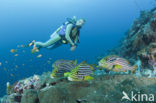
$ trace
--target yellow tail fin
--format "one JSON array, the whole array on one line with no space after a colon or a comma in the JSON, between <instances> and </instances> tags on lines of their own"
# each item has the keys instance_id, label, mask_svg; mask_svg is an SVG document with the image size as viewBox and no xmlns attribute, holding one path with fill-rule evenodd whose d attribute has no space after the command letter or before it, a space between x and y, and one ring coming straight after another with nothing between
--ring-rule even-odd
<instances>
[{"instance_id":1,"label":"yellow tail fin","mask_svg":"<svg viewBox=\"0 0 156 103\"><path fill-rule=\"evenodd\" d=\"M84 80L88 81L86 80L93 80L95 78L90 76L85 76L84 79Z\"/></svg>"}]
</instances>

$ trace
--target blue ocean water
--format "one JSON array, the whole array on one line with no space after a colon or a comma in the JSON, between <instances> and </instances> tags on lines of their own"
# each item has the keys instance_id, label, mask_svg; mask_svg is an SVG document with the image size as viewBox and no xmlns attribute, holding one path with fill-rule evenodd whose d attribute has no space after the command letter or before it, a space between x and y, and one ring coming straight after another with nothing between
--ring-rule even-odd
<instances>
[{"instance_id":1,"label":"blue ocean water","mask_svg":"<svg viewBox=\"0 0 156 103\"><path fill-rule=\"evenodd\" d=\"M155 4L154 0L32 0L0 0L0 62L3 64L0 67L0 96L4 95L6 90L6 82L10 82L13 83L18 80L31 76L34 74L41 74L44 72L51 71L52 69L51 65L55 60L60 59L76 59L80 62L85 60L90 63L95 63L96 59L99 55L103 55L107 50L116 46L124 35L124 34L131 26L134 20L139 16L140 10L147 10L152 8ZM31 48L19 48L17 52L19 56L15 57L14 54L10 53L10 49L16 49L18 45L24 45L28 44L32 40L41 41L45 41L49 39L51 34L65 21L67 17L71 17L73 16L77 16L77 18L85 18L86 22L81 31L80 38L80 43L75 51L71 52L69 45L64 45L54 50L42 49L39 53L35 54L31 54ZM36 58L37 54L41 54L44 56L41 58ZM15 76L10 76L11 73Z\"/></svg>"}]
</instances>

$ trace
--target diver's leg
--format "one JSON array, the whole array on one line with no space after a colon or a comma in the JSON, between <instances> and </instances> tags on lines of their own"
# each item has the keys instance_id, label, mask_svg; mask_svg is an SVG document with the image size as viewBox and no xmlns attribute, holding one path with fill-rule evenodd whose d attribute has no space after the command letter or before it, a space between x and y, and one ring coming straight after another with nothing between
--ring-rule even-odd
<instances>
[{"instance_id":1,"label":"diver's leg","mask_svg":"<svg viewBox=\"0 0 156 103\"><path fill-rule=\"evenodd\" d=\"M44 48L54 44L56 42L62 38L57 34L58 35L55 35L47 41L45 43L41 42L37 42L33 43L38 47L42 47L41 48L43 47Z\"/></svg>"},{"instance_id":2,"label":"diver's leg","mask_svg":"<svg viewBox=\"0 0 156 103\"><path fill-rule=\"evenodd\" d=\"M56 43L52 45L47 47L48 49L52 49L51 50L56 48L62 45L62 42L61 41L57 41Z\"/></svg>"}]
</instances>

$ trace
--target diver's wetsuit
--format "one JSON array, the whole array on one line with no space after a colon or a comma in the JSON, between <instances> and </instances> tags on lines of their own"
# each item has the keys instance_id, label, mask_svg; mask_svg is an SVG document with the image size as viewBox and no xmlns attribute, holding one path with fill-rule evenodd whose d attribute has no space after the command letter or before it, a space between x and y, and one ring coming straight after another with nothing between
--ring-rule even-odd
<instances>
[{"instance_id":1,"label":"diver's wetsuit","mask_svg":"<svg viewBox=\"0 0 156 103\"><path fill-rule=\"evenodd\" d=\"M47 41L43 43L44 42L35 42L36 46L40 48L46 48L47 46L47 49L50 45L51 46L58 41L62 39L61 38L59 35L59 33L58 35L55 31L52 35L52 37Z\"/></svg>"},{"instance_id":2,"label":"diver's wetsuit","mask_svg":"<svg viewBox=\"0 0 156 103\"><path fill-rule=\"evenodd\" d=\"M37 47L42 48L53 48L53 46L55 46L57 47L63 43L60 43L59 41L63 40L62 39L62 38L59 34L57 30L51 35L51 38L47 41L43 43L44 42L35 42L34 45L35 43ZM77 31L74 27L74 29L71 28L73 28L73 24L68 24L65 32L65 38L67 41L68 42L73 46L73 44L74 46L76 42L77 43L79 37L78 36L80 35L77 35ZM72 37L75 37L74 39L74 43L72 40L73 38L71 38L71 36L72 34ZM58 41L59 42L58 44L60 44L56 46L55 44L56 42L56 45Z\"/></svg>"}]
</instances>

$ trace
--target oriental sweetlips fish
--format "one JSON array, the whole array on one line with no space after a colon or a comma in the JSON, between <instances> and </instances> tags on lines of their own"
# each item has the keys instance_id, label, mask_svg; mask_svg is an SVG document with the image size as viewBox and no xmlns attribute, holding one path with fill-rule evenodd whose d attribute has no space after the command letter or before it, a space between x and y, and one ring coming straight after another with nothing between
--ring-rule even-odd
<instances>
[{"instance_id":1,"label":"oriental sweetlips fish","mask_svg":"<svg viewBox=\"0 0 156 103\"><path fill-rule=\"evenodd\" d=\"M73 69L72 70L71 72L64 73L64 76L69 78L67 79L70 81L81 81L92 80L93 79L92 75L94 74L93 71L94 69L91 65L87 64L85 61L81 63Z\"/></svg>"},{"instance_id":2,"label":"oriental sweetlips fish","mask_svg":"<svg viewBox=\"0 0 156 103\"><path fill-rule=\"evenodd\" d=\"M53 69L53 72L52 70L51 76L52 78L57 77L63 77L64 75L64 73L69 72L73 69L74 69L77 63L77 60L73 61L74 60L66 60L60 59L62 60L58 60L52 65Z\"/></svg>"},{"instance_id":3,"label":"oriental sweetlips fish","mask_svg":"<svg viewBox=\"0 0 156 103\"><path fill-rule=\"evenodd\" d=\"M125 59L115 55L109 55L111 56L107 56L100 60L99 63L99 67L106 68L104 69L110 70L116 72L124 72L131 71L133 73L136 71L137 67L138 66L130 66L130 63Z\"/></svg>"}]
</instances>

